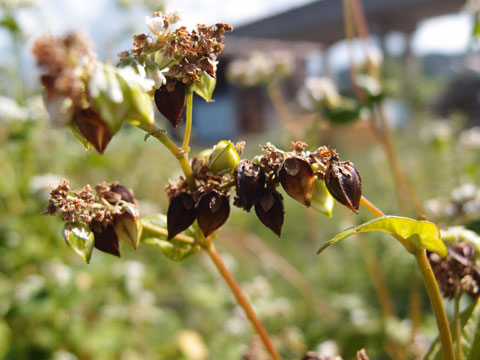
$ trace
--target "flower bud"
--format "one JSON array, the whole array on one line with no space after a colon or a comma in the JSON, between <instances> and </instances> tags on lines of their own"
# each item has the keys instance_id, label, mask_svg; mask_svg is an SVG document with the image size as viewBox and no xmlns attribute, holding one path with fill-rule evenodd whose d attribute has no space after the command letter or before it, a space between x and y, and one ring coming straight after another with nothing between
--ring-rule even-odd
<instances>
[{"instance_id":1,"label":"flower bud","mask_svg":"<svg viewBox=\"0 0 480 360\"><path fill-rule=\"evenodd\" d=\"M326 172L325 181L327 188L334 198L341 203L354 212L358 213L359 206L362 193L361 177L351 162L347 161L346 162L332 163Z\"/></svg>"},{"instance_id":2,"label":"flower bud","mask_svg":"<svg viewBox=\"0 0 480 360\"><path fill-rule=\"evenodd\" d=\"M71 125L74 132L77 135L82 137L95 147L95 149L102 155L113 135L109 128L102 120L98 114L91 108L86 108L88 109L77 110L73 116ZM83 139L81 139L84 144Z\"/></svg>"},{"instance_id":3,"label":"flower bud","mask_svg":"<svg viewBox=\"0 0 480 360\"><path fill-rule=\"evenodd\" d=\"M93 232L89 229L87 225L79 223L66 223L63 229L62 233L65 240L66 244L74 250L79 256L83 258L85 262L89 263L93 249L95 240Z\"/></svg>"},{"instance_id":4,"label":"flower bud","mask_svg":"<svg viewBox=\"0 0 480 360\"><path fill-rule=\"evenodd\" d=\"M250 211L251 207L256 204L264 189L266 180L264 171L259 165L255 164L248 160L241 160L235 169L235 183L237 196L235 200L237 206L241 207L247 211Z\"/></svg>"},{"instance_id":5,"label":"flower bud","mask_svg":"<svg viewBox=\"0 0 480 360\"><path fill-rule=\"evenodd\" d=\"M199 200L197 206L197 222L203 234L207 237L223 225L229 217L230 207L227 196L217 191L213 190L202 195Z\"/></svg>"},{"instance_id":6,"label":"flower bud","mask_svg":"<svg viewBox=\"0 0 480 360\"><path fill-rule=\"evenodd\" d=\"M142 230L142 225L138 211L134 206L129 206L123 214L116 215L114 221L114 229L119 241L123 240L133 248L137 249L140 242Z\"/></svg>"},{"instance_id":7,"label":"flower bud","mask_svg":"<svg viewBox=\"0 0 480 360\"><path fill-rule=\"evenodd\" d=\"M192 225L196 218L196 210L194 201L192 195L184 192L172 198L169 205L167 215L167 219L168 241L174 237Z\"/></svg>"},{"instance_id":8,"label":"flower bud","mask_svg":"<svg viewBox=\"0 0 480 360\"><path fill-rule=\"evenodd\" d=\"M284 214L283 199L282 195L273 188L265 188L258 201L255 207L255 211L257 216L264 225L273 231L276 235L280 237L284 219Z\"/></svg>"},{"instance_id":9,"label":"flower bud","mask_svg":"<svg viewBox=\"0 0 480 360\"><path fill-rule=\"evenodd\" d=\"M95 239L95 243L94 245L98 250L120 257L119 245L118 238L115 231L114 226L111 224L104 228L100 222L95 220L90 223L90 227L94 234Z\"/></svg>"},{"instance_id":10,"label":"flower bud","mask_svg":"<svg viewBox=\"0 0 480 360\"><path fill-rule=\"evenodd\" d=\"M326 215L330 217L332 214L334 205L334 201L332 196L326 187L325 182L315 178L315 186L311 204L311 208Z\"/></svg>"},{"instance_id":11,"label":"flower bud","mask_svg":"<svg viewBox=\"0 0 480 360\"><path fill-rule=\"evenodd\" d=\"M314 188L315 177L310 165L306 160L296 156L286 158L279 169L278 175L282 185L287 194L296 200L302 203L308 207L310 206Z\"/></svg>"},{"instance_id":12,"label":"flower bud","mask_svg":"<svg viewBox=\"0 0 480 360\"><path fill-rule=\"evenodd\" d=\"M209 171L216 175L223 175L232 172L238 163L240 158L232 142L228 141L220 141L213 149L210 155L208 163Z\"/></svg>"},{"instance_id":13,"label":"flower bud","mask_svg":"<svg viewBox=\"0 0 480 360\"><path fill-rule=\"evenodd\" d=\"M186 85L180 81L170 81L165 85L155 91L154 99L157 107L161 114L166 117L173 127L176 128L180 122L183 114L186 102Z\"/></svg>"}]
</instances>

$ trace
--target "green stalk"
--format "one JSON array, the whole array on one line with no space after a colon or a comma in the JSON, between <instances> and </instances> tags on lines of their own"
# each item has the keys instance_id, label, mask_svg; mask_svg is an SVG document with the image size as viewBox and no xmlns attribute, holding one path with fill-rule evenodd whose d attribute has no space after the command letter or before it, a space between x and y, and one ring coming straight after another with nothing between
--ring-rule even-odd
<instances>
[{"instance_id":1,"label":"green stalk","mask_svg":"<svg viewBox=\"0 0 480 360\"><path fill-rule=\"evenodd\" d=\"M426 255L426 249L419 249L414 254L421 271L426 288L435 316L439 332L443 356L443 360L455 360L453 344L448 321L439 289L431 267ZM361 204L378 217L386 216L384 213L364 197L362 195Z\"/></svg>"},{"instance_id":2,"label":"green stalk","mask_svg":"<svg viewBox=\"0 0 480 360\"><path fill-rule=\"evenodd\" d=\"M193 109L193 93L192 86L188 86L187 88L186 97L186 124L183 142L182 149L185 153L189 153L190 149L189 145L191 136L192 129Z\"/></svg>"},{"instance_id":3,"label":"green stalk","mask_svg":"<svg viewBox=\"0 0 480 360\"><path fill-rule=\"evenodd\" d=\"M162 143L177 159L184 173L187 182L189 186L192 191L196 190L196 185L192 169L189 162L188 157L188 152L186 152L181 148L179 147L167 136L165 131L155 126L157 125L149 125L140 123L138 126L141 129L147 132L150 136L154 137Z\"/></svg>"},{"instance_id":4,"label":"green stalk","mask_svg":"<svg viewBox=\"0 0 480 360\"><path fill-rule=\"evenodd\" d=\"M421 271L427 291L435 316L439 332L442 349L443 359L446 360L455 360L454 349L448 321L439 289L431 267L426 255L426 250L423 249L414 254Z\"/></svg>"},{"instance_id":5,"label":"green stalk","mask_svg":"<svg viewBox=\"0 0 480 360\"><path fill-rule=\"evenodd\" d=\"M168 237L168 230L154 225L150 223L146 222L142 219L142 228L146 230L150 231L162 237ZM195 239L189 236L184 235L182 234L178 234L171 240L173 240L181 242L188 244L195 244Z\"/></svg>"},{"instance_id":6,"label":"green stalk","mask_svg":"<svg viewBox=\"0 0 480 360\"><path fill-rule=\"evenodd\" d=\"M455 296L455 319L454 317L455 325L456 349L457 359L458 360L463 360L462 344L461 337L461 328L460 307L460 300L463 293L459 287L458 286L457 291L457 292Z\"/></svg>"}]
</instances>

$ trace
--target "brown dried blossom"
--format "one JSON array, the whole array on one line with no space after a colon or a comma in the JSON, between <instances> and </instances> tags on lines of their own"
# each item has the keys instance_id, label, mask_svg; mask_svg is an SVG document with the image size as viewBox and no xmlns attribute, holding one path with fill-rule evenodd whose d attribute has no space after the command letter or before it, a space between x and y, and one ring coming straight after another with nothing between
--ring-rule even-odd
<instances>
[{"instance_id":1,"label":"brown dried blossom","mask_svg":"<svg viewBox=\"0 0 480 360\"><path fill-rule=\"evenodd\" d=\"M470 243L464 242L458 242L447 246L448 252L447 257L441 258L437 253L429 253L429 260L444 297L450 299L454 298L458 291L465 292L475 299L479 297L480 293L480 270L476 264L474 257L474 248Z\"/></svg>"},{"instance_id":2,"label":"brown dried blossom","mask_svg":"<svg viewBox=\"0 0 480 360\"><path fill-rule=\"evenodd\" d=\"M215 76L215 61L218 56L225 46L223 44L225 32L232 31L232 27L229 24L219 23L209 26L198 24L196 28L190 31L184 26L173 29L171 25L175 23L179 20L178 14L163 15L159 11L147 19L147 23L153 35L139 34L133 36L133 43L134 47L130 53L141 60L151 56L154 52L159 52L163 58L158 61L168 67L168 71L165 75L169 78L181 81L186 84L196 81L200 81L200 76L203 71L213 77ZM126 53L122 52L122 58L126 58Z\"/></svg>"},{"instance_id":3,"label":"brown dried blossom","mask_svg":"<svg viewBox=\"0 0 480 360\"><path fill-rule=\"evenodd\" d=\"M88 38L81 33L70 33L64 38L56 38L52 36L46 36L38 38L34 43L32 51L37 61L37 65L45 69L45 73L41 75L41 82L45 89L49 99L59 96L70 98L74 105L79 105L84 97L85 87L78 70L79 65L93 59L94 55L91 51L91 44Z\"/></svg>"},{"instance_id":4,"label":"brown dried blossom","mask_svg":"<svg viewBox=\"0 0 480 360\"><path fill-rule=\"evenodd\" d=\"M89 185L75 191L71 191L68 180L64 180L61 184L51 190L50 199L42 215L54 215L59 212L64 222L78 222L89 225L93 222L100 224L104 228L113 223L116 216L120 215L128 211L127 202L121 195L114 191L120 186L118 182L108 183L104 182L95 186L96 196ZM134 203L128 202L130 206Z\"/></svg>"}]
</instances>

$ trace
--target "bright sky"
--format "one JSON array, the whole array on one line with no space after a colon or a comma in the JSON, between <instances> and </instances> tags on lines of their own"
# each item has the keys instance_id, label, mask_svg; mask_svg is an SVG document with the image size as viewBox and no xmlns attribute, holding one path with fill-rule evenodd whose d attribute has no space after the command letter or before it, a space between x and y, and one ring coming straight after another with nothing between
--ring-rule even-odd
<instances>
[{"instance_id":1,"label":"bright sky","mask_svg":"<svg viewBox=\"0 0 480 360\"><path fill-rule=\"evenodd\" d=\"M138 7L128 13L119 9L114 0L37 0L39 7L39 11L22 12L20 17L23 25L32 38L42 33L61 34L71 30L86 30L97 44L97 50L101 58L109 57L115 59L116 52L131 47L130 35L134 33L143 32L147 30L144 19L148 12ZM197 23L204 23L227 22L235 26L311 2L311 0L188 0L171 0L167 8L180 11L184 23L191 26ZM469 16L463 13L428 20L422 23L413 38L413 49L416 54L424 54L432 52L453 53L463 52L467 49L471 25ZM0 53L5 53L5 35L0 32ZM393 46L401 46L403 39L394 36L389 44ZM344 51L339 45L337 56L341 58ZM135 3L140 0L128 0ZM33 60L26 59L27 64Z\"/></svg>"}]
</instances>

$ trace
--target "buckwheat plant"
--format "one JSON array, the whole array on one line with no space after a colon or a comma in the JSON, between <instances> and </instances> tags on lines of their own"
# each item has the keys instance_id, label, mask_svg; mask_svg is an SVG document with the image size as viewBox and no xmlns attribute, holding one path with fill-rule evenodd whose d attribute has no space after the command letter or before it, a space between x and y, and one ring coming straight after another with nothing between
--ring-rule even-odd
<instances>
[{"instance_id":1,"label":"buckwheat plant","mask_svg":"<svg viewBox=\"0 0 480 360\"><path fill-rule=\"evenodd\" d=\"M141 217L132 191L117 182L97 184L93 189L88 185L79 190L71 190L67 180L53 189L44 214L51 215L59 213L65 223L63 236L67 244L88 263L94 248L120 257L120 240L136 249L141 243L159 246L163 254L172 260L180 260L199 251L206 252L229 287L273 359L281 358L245 296L218 254L213 241L217 231L229 218L231 197L234 205L248 212L253 208L260 222L280 237L285 214L280 187L292 198L327 215L331 214L335 199L354 213L359 213L361 204L378 218L340 233L318 251L359 232L380 231L393 235L418 262L431 300L439 329L444 359L454 359L451 336L439 290L426 255L426 250L441 257L447 256L447 249L441 239L439 230L432 222L386 215L362 196L361 175L350 161L341 160L338 152L325 146L309 147L301 141L293 142L290 150L281 150L269 142L262 147L262 154L252 159L240 159L245 142L223 141L191 157L189 146L192 128L192 101L194 92L210 102L215 86L216 60L223 48L224 34L232 30L229 24L199 25L191 30L177 24L180 18L176 13L165 15L158 12L147 18L149 33L133 35L133 49L121 53L118 66L99 62L91 50L90 42L84 35L74 33L62 38L47 36L38 39L32 48L38 64L44 71L40 78L46 107L54 124L69 127L87 149L91 147L102 154L114 136L126 122L144 132L145 138L154 137L164 145L178 161L183 173L181 177L170 180L166 186L169 202L168 213ZM182 120L185 111L185 129L182 145L175 144L164 129L157 127L154 117L154 104L165 118L176 128ZM473 271L467 264L461 281ZM316 354L308 353L305 358L315 358ZM469 251L460 256L468 260ZM358 357L365 359L366 355L363 350ZM473 288L474 284L470 282L463 287Z\"/></svg>"}]
</instances>

